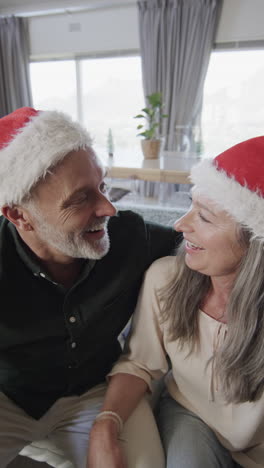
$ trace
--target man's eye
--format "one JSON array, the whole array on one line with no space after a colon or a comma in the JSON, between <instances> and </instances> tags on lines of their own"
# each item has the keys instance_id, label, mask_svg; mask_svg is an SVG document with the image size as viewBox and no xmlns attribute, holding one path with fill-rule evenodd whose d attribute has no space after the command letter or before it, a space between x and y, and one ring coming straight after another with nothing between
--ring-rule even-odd
<instances>
[{"instance_id":1,"label":"man's eye","mask_svg":"<svg viewBox=\"0 0 264 468\"><path fill-rule=\"evenodd\" d=\"M100 187L100 190L102 193L106 193L107 192L109 188L107 184L105 183L107 182L103 182Z\"/></svg>"},{"instance_id":2,"label":"man's eye","mask_svg":"<svg viewBox=\"0 0 264 468\"><path fill-rule=\"evenodd\" d=\"M88 199L87 195L83 195L83 196L78 198L78 199L75 200L74 204L77 205L81 204L87 201L87 197Z\"/></svg>"}]
</instances>

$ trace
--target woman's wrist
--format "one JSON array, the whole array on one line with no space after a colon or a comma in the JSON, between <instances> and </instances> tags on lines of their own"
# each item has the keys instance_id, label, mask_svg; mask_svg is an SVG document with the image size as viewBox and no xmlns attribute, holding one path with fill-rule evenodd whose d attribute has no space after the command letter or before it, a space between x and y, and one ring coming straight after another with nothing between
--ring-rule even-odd
<instances>
[{"instance_id":1,"label":"woman's wrist","mask_svg":"<svg viewBox=\"0 0 264 468\"><path fill-rule=\"evenodd\" d=\"M101 433L106 433L116 438L120 437L119 436L119 433L117 424L113 420L109 419L101 419L103 420L95 421L92 428L93 433L94 432L97 432L103 434Z\"/></svg>"},{"instance_id":2,"label":"woman's wrist","mask_svg":"<svg viewBox=\"0 0 264 468\"><path fill-rule=\"evenodd\" d=\"M111 420L116 424L119 436L122 433L124 424L122 419L118 413L114 411L110 410L105 410L103 411L102 411L97 415L95 419L95 423L96 423L103 420Z\"/></svg>"}]
</instances>

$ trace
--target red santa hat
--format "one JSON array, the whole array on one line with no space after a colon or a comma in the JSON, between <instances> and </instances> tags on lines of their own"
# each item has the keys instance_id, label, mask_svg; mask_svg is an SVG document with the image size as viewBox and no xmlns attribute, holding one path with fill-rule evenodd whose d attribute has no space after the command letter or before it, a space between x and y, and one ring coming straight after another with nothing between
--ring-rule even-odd
<instances>
[{"instance_id":1,"label":"red santa hat","mask_svg":"<svg viewBox=\"0 0 264 468\"><path fill-rule=\"evenodd\" d=\"M40 111L27 107L23 107L0 119L0 206L6 205L19 204L37 182L47 174L49 170L62 160L69 152L90 147L92 143L90 136L86 130L63 113L55 111Z\"/></svg>"},{"instance_id":2,"label":"red santa hat","mask_svg":"<svg viewBox=\"0 0 264 468\"><path fill-rule=\"evenodd\" d=\"M251 231L254 237L264 239L264 136L259 136L248 140L238 144L225 151L213 159L205 159L191 169L191 180L195 187L198 193L217 203L218 206L228 212L237 222L246 227Z\"/></svg>"}]
</instances>

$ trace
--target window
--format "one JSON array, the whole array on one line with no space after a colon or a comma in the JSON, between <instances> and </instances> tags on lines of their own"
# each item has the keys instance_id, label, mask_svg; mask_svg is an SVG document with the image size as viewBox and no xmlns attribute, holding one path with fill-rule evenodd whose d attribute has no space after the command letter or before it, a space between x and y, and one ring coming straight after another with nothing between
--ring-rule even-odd
<instances>
[{"instance_id":1,"label":"window","mask_svg":"<svg viewBox=\"0 0 264 468\"><path fill-rule=\"evenodd\" d=\"M85 125L95 137L95 147L105 152L108 132L110 128L112 131L115 148L131 148L131 151L138 143L136 137L137 131L136 129L137 123L133 118L144 105L144 101L142 85L140 57L120 57L116 58L111 58L82 60L81 63L80 73L82 85L83 105L83 120Z\"/></svg>"},{"instance_id":2,"label":"window","mask_svg":"<svg viewBox=\"0 0 264 468\"><path fill-rule=\"evenodd\" d=\"M76 79L75 68L75 63L72 59L65 61L58 61L38 62L30 64L30 74L33 100L33 104L36 109L47 110L51 110L56 109L67 113L72 116L73 119L77 119Z\"/></svg>"},{"instance_id":3,"label":"window","mask_svg":"<svg viewBox=\"0 0 264 468\"><path fill-rule=\"evenodd\" d=\"M264 123L264 50L238 50L234 51L218 51L212 53L204 88L204 97L202 117L202 129L203 153L209 156L214 156L231 146L239 142L259 135L263 135Z\"/></svg>"},{"instance_id":4,"label":"window","mask_svg":"<svg viewBox=\"0 0 264 468\"><path fill-rule=\"evenodd\" d=\"M136 137L137 133L136 127L138 122L133 118L144 105L144 99L142 85L140 56L131 56L127 57L119 57L58 61L31 63L31 77L34 107L42 109L58 109L66 112L83 123L94 139L94 147L98 154L104 157L107 153L107 137L110 128L112 132L114 147L119 151L132 151L139 146L139 141Z\"/></svg>"}]
</instances>

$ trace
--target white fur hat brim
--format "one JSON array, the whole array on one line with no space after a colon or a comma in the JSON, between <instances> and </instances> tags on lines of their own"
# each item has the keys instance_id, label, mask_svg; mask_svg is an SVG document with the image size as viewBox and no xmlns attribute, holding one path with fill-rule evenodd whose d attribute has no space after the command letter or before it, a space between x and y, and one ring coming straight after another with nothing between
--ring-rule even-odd
<instances>
[{"instance_id":1,"label":"white fur hat brim","mask_svg":"<svg viewBox=\"0 0 264 468\"><path fill-rule=\"evenodd\" d=\"M191 181L195 186L195 192L215 202L219 207L227 212L240 224L250 230L254 237L264 240L264 218L263 214L264 204L264 200L262 196L242 185L233 178L229 177L224 170L218 170L213 160L209 159L205 159L192 168L190 177Z\"/></svg>"},{"instance_id":2,"label":"white fur hat brim","mask_svg":"<svg viewBox=\"0 0 264 468\"><path fill-rule=\"evenodd\" d=\"M55 111L39 111L36 115L31 118L25 125L18 130L8 144L2 149L0 149L0 206L8 205L19 204L32 188L40 179L44 178L48 171L63 159L68 153L89 147L93 144L91 138L86 130L63 113Z\"/></svg>"}]
</instances>

